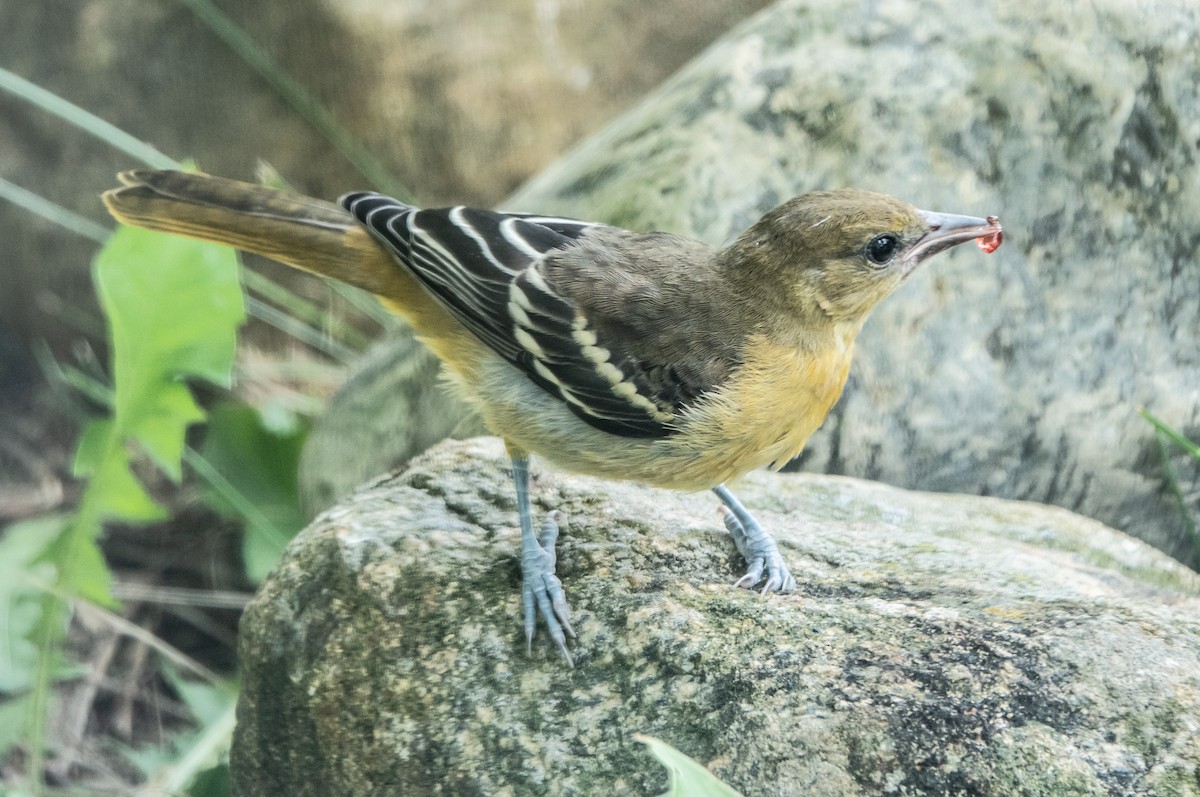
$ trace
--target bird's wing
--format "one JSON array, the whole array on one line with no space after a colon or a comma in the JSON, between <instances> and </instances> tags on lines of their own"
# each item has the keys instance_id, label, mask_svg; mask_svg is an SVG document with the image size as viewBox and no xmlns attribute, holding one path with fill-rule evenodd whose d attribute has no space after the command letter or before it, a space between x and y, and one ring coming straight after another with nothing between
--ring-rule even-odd
<instances>
[{"instance_id":1,"label":"bird's wing","mask_svg":"<svg viewBox=\"0 0 1200 797\"><path fill-rule=\"evenodd\" d=\"M597 429L624 436L659 437L672 434L675 405L666 394L660 398L636 363L608 342L599 339L578 306L547 283L539 266L546 253L572 246L588 229L600 225L568 219L528 214L509 214L462 207L422 211L377 193L354 193L341 198L341 203L464 325L492 349L525 372L536 384L566 403L576 415Z\"/></svg>"}]
</instances>

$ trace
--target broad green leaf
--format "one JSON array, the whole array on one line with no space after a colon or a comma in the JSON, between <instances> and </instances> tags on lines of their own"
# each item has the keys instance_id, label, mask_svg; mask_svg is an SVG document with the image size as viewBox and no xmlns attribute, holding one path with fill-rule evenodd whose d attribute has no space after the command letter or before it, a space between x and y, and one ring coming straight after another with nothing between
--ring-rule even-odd
<instances>
[{"instance_id":1,"label":"broad green leaf","mask_svg":"<svg viewBox=\"0 0 1200 797\"><path fill-rule=\"evenodd\" d=\"M243 554L249 579L260 581L278 560L284 546L304 526L305 518L300 507L297 480L299 458L307 427L297 422L286 424L273 417L270 427L259 412L246 405L226 403L213 408L201 454L220 477L220 485L210 482L208 492L210 503L224 514L242 519L246 525Z\"/></svg>"},{"instance_id":2,"label":"broad green leaf","mask_svg":"<svg viewBox=\"0 0 1200 797\"><path fill-rule=\"evenodd\" d=\"M130 469L129 454L119 442L109 446L106 452L107 456L93 474L85 494L84 505L81 509L79 522L72 525L78 529L91 528L106 519L117 519L135 522L149 522L165 518L166 511L152 499ZM99 528L93 529L98 536Z\"/></svg>"},{"instance_id":3,"label":"broad green leaf","mask_svg":"<svg viewBox=\"0 0 1200 797\"><path fill-rule=\"evenodd\" d=\"M80 511L81 519L87 509L95 522L110 517L132 520L154 520L163 517L163 510L149 496L130 470L128 454L117 433L116 425L111 419L91 420L85 427L77 446L72 470L73 475L90 479Z\"/></svg>"},{"instance_id":4,"label":"broad green leaf","mask_svg":"<svg viewBox=\"0 0 1200 797\"><path fill-rule=\"evenodd\" d=\"M634 736L636 740L646 744L650 751L670 772L670 781L669 790L659 797L740 797L739 793L721 782L697 762L659 739L639 734Z\"/></svg>"},{"instance_id":5,"label":"broad green leaf","mask_svg":"<svg viewBox=\"0 0 1200 797\"><path fill-rule=\"evenodd\" d=\"M113 329L114 367L119 390L123 375L132 378L128 384L138 384L150 377L174 381L179 373L194 376L227 386L236 339L236 329L245 319L236 260L232 249L122 226L95 259L95 276L102 305ZM118 398L117 416L132 412L129 399L139 398L131 395L123 402Z\"/></svg>"},{"instance_id":6,"label":"broad green leaf","mask_svg":"<svg viewBox=\"0 0 1200 797\"><path fill-rule=\"evenodd\" d=\"M180 431L192 423L204 420L205 413L196 403L187 387L180 383L162 385L155 403L155 413L142 418L137 431L137 440L149 456L177 484L182 476L181 462L185 438Z\"/></svg>"},{"instance_id":7,"label":"broad green leaf","mask_svg":"<svg viewBox=\"0 0 1200 797\"><path fill-rule=\"evenodd\" d=\"M111 594L112 575L96 542L97 533L87 525L87 520L77 516L47 550L48 558L58 570L58 587L62 591L106 607L114 607L116 603Z\"/></svg>"},{"instance_id":8,"label":"broad green leaf","mask_svg":"<svg viewBox=\"0 0 1200 797\"><path fill-rule=\"evenodd\" d=\"M203 414L180 380L189 375L227 386L236 345L236 330L244 318L236 258L231 249L127 227L119 229L96 257L94 273L100 300L110 324L115 391L113 408L117 434L122 440L133 439L175 481L181 477L180 457L187 425L203 419Z\"/></svg>"},{"instance_id":9,"label":"broad green leaf","mask_svg":"<svg viewBox=\"0 0 1200 797\"><path fill-rule=\"evenodd\" d=\"M178 480L186 427L204 417L181 381L190 376L228 385L238 326L244 317L234 253L213 246L124 227L111 237L94 260L93 273L101 303L110 323L113 384L113 418L88 424L76 452L75 473L89 478L76 513L40 554L38 560L53 568L53 592L43 594L38 603L39 617L28 635L38 652L30 689L32 711L28 731L31 770L41 771L46 708L51 698L50 683L62 669L61 649L70 599L78 597L111 607L111 574L97 545L104 520L150 521L165 515L130 470L130 446L139 446L171 477Z\"/></svg>"},{"instance_id":10,"label":"broad green leaf","mask_svg":"<svg viewBox=\"0 0 1200 797\"><path fill-rule=\"evenodd\" d=\"M248 579L255 584L261 583L280 560L283 550L287 543L301 527L297 527L289 534L285 530L259 524L247 524L242 546L242 555L245 572Z\"/></svg>"}]
</instances>

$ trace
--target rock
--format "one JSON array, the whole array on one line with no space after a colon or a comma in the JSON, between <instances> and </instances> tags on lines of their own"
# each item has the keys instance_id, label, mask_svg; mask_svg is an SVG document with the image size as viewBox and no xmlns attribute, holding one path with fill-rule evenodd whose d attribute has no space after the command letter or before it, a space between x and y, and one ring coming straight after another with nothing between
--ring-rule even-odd
<instances>
[{"instance_id":1,"label":"rock","mask_svg":"<svg viewBox=\"0 0 1200 797\"><path fill-rule=\"evenodd\" d=\"M1200 577L1144 544L1063 509L997 499L926 494L835 476L753 474L738 492L776 534L799 582L794 595L764 597L731 586L740 564L709 494L687 495L546 472L534 484L535 512L558 507L572 519L558 546L560 571L574 610L576 667L565 667L542 632L528 657L520 629L515 504L500 441L484 438L441 444L399 473L368 484L297 537L241 620L243 685L231 763L235 793L243 795L540 794L658 794L667 775L631 737L650 733L687 752L746 795L973 794L1018 795L1200 795Z\"/></svg>"},{"instance_id":2,"label":"rock","mask_svg":"<svg viewBox=\"0 0 1200 797\"><path fill-rule=\"evenodd\" d=\"M425 204L493 204L580 139L625 110L724 32L764 6L769 0L693 0L647 4L639 0L589 0L585 3L560 0L453 0L446 2L371 0L350 3L325 0L324 6L355 38L361 92L345 110L362 128L373 150L396 163Z\"/></svg>"},{"instance_id":3,"label":"rock","mask_svg":"<svg viewBox=\"0 0 1200 797\"><path fill-rule=\"evenodd\" d=\"M486 433L478 416L439 381L441 363L416 341L407 325L401 325L356 362L352 374L331 399L324 413L318 417L301 453L298 476L301 500L309 517L330 506L368 478L392 470L446 437L464 438Z\"/></svg>"},{"instance_id":4,"label":"rock","mask_svg":"<svg viewBox=\"0 0 1200 797\"><path fill-rule=\"evenodd\" d=\"M849 474L922 489L1004 496L1057 504L1121 528L1200 568L1200 550L1186 516L1200 517L1200 463L1177 452L1172 462L1187 513L1168 488L1153 431L1136 413L1143 405L1194 439L1200 439L1200 232L1200 21L1194 3L1099 0L1084 7L1027 0L977 3L968 12L949 0L875 3L783 0L727 36L632 110L524 186L504 207L599 219L636 229L664 229L723 244L778 202L806 190L849 185L884 191L934 210L1002 216L1008 241L990 258L969 247L941 256L877 311L862 335L846 395L798 465L804 469Z\"/></svg>"}]
</instances>

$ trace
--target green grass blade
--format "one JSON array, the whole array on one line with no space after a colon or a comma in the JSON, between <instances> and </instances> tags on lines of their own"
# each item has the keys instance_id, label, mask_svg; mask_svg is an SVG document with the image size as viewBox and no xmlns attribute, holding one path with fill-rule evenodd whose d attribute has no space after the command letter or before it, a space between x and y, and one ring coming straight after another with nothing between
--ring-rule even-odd
<instances>
[{"instance_id":1,"label":"green grass blade","mask_svg":"<svg viewBox=\"0 0 1200 797\"><path fill-rule=\"evenodd\" d=\"M1158 449L1166 483L1179 508L1192 548L1193 558L1200 561L1200 532L1190 510L1165 441L1169 441L1179 446L1192 457L1200 461L1200 447L1187 438L1180 432L1156 417L1143 407L1138 412L1155 428L1155 439Z\"/></svg>"},{"instance_id":2,"label":"green grass blade","mask_svg":"<svg viewBox=\"0 0 1200 797\"><path fill-rule=\"evenodd\" d=\"M241 516L251 528L247 531L265 541L272 550L282 551L300 526L286 530L280 527L262 511L245 495L219 472L208 460L189 447L185 452L185 461L200 478ZM258 573L260 580L265 573Z\"/></svg>"},{"instance_id":3,"label":"green grass blade","mask_svg":"<svg viewBox=\"0 0 1200 797\"><path fill-rule=\"evenodd\" d=\"M335 280L329 279L327 281L336 293L367 317L373 320L385 329L394 329L401 323L399 317L384 308L374 296L366 291Z\"/></svg>"},{"instance_id":4,"label":"green grass blade","mask_svg":"<svg viewBox=\"0 0 1200 797\"><path fill-rule=\"evenodd\" d=\"M1175 469L1171 461L1170 454L1164 442L1165 434L1158 432L1155 436L1166 481L1171 492L1178 506L1185 525L1192 547L1193 557L1200 560L1200 533L1193 519L1183 492Z\"/></svg>"},{"instance_id":5,"label":"green grass blade","mask_svg":"<svg viewBox=\"0 0 1200 797\"><path fill-rule=\"evenodd\" d=\"M250 268L242 268L242 282L245 287L280 306L288 315L313 327L323 325L330 312L309 301L264 275ZM356 352L363 350L370 344L369 339L351 327L343 326L338 331L338 337L351 349Z\"/></svg>"},{"instance_id":6,"label":"green grass blade","mask_svg":"<svg viewBox=\"0 0 1200 797\"><path fill-rule=\"evenodd\" d=\"M245 305L248 312L255 317L275 327L317 350L321 351L340 362L347 363L354 359L357 353L349 347L332 339L321 331L297 319L290 316L274 307L252 297L245 297Z\"/></svg>"},{"instance_id":7,"label":"green grass blade","mask_svg":"<svg viewBox=\"0 0 1200 797\"><path fill-rule=\"evenodd\" d=\"M1200 460L1200 445L1190 440L1181 433L1142 407L1138 413L1162 434L1174 443L1179 446L1193 458Z\"/></svg>"},{"instance_id":8,"label":"green grass blade","mask_svg":"<svg viewBox=\"0 0 1200 797\"><path fill-rule=\"evenodd\" d=\"M149 166L156 168L178 168L179 163L151 146L91 113L7 70L0 68L0 88L45 110L82 129Z\"/></svg>"},{"instance_id":9,"label":"green grass blade","mask_svg":"<svg viewBox=\"0 0 1200 797\"><path fill-rule=\"evenodd\" d=\"M41 364L45 366L52 366L52 370L43 367L43 371L97 404L111 408L113 401L113 391L111 387L101 382L77 367L58 363L47 351Z\"/></svg>"},{"instance_id":10,"label":"green grass blade","mask_svg":"<svg viewBox=\"0 0 1200 797\"><path fill-rule=\"evenodd\" d=\"M108 228L51 201L33 192L12 183L4 178L0 178L0 199L5 199L40 217L66 228L82 236L99 243L105 242L112 231Z\"/></svg>"}]
</instances>

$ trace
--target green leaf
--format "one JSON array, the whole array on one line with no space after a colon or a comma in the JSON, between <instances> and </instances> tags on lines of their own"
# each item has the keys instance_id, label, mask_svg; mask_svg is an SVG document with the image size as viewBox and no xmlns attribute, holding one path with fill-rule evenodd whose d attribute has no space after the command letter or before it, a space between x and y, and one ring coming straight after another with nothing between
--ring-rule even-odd
<instances>
[{"instance_id":1,"label":"green leaf","mask_svg":"<svg viewBox=\"0 0 1200 797\"><path fill-rule=\"evenodd\" d=\"M207 493L211 505L224 514L242 519L246 524L243 552L248 577L257 582L276 564L284 546L305 524L306 519L301 509L297 481L299 458L308 427L294 419L287 424L274 415L264 415L249 406L228 402L213 409L201 455L221 478L216 484L211 479Z\"/></svg>"},{"instance_id":2,"label":"green leaf","mask_svg":"<svg viewBox=\"0 0 1200 797\"><path fill-rule=\"evenodd\" d=\"M111 594L112 575L96 542L97 532L84 518L76 517L54 541L48 549L46 559L53 563L58 573L57 585L59 590L109 608L115 607L117 603Z\"/></svg>"},{"instance_id":3,"label":"green leaf","mask_svg":"<svg viewBox=\"0 0 1200 797\"><path fill-rule=\"evenodd\" d=\"M170 478L179 481L186 428L205 417L181 379L192 375L227 385L235 349L237 325L244 319L235 257L231 251L197 242L124 227L113 235L94 260L94 277L102 305L110 323L114 381L113 418L88 423L75 454L74 473L89 479L76 516L47 549L47 559L57 568L57 587L65 596L80 596L109 607L114 603L109 593L111 575L96 544L105 520L152 521L166 516L131 470L129 442L137 443Z\"/></svg>"},{"instance_id":4,"label":"green leaf","mask_svg":"<svg viewBox=\"0 0 1200 797\"><path fill-rule=\"evenodd\" d=\"M188 389L182 383L163 385L155 400L154 413L143 417L137 433L137 440L146 452L174 482L178 483L182 478L181 464L185 438L181 430L185 430L188 425L205 420L205 413L196 403Z\"/></svg>"},{"instance_id":5,"label":"green leaf","mask_svg":"<svg viewBox=\"0 0 1200 797\"><path fill-rule=\"evenodd\" d=\"M86 509L90 523L96 524L107 518L118 518L131 521L152 521L164 517L164 511L148 494L131 471L128 453L122 444L113 420L92 420L86 425L76 450L72 471L75 476L90 479L80 511L81 519ZM75 527L82 528L79 522Z\"/></svg>"},{"instance_id":6,"label":"green leaf","mask_svg":"<svg viewBox=\"0 0 1200 797\"><path fill-rule=\"evenodd\" d=\"M236 686L226 683L209 683L185 679L174 667L164 666L163 674L172 685L201 727L208 727L221 720L236 702L237 696Z\"/></svg>"},{"instance_id":7,"label":"green leaf","mask_svg":"<svg viewBox=\"0 0 1200 797\"><path fill-rule=\"evenodd\" d=\"M659 739L641 734L635 734L634 739L647 745L650 751L670 772L670 783L668 791L659 797L742 797L739 793L721 782L699 763Z\"/></svg>"},{"instance_id":8,"label":"green leaf","mask_svg":"<svg viewBox=\"0 0 1200 797\"><path fill-rule=\"evenodd\" d=\"M136 376L147 373L173 381L178 373L190 374L220 384L228 384L228 366L234 352L236 327L245 319L236 258L232 249L129 227L121 227L101 250L95 262L97 285L104 309L114 329L115 370Z\"/></svg>"},{"instance_id":9,"label":"green leaf","mask_svg":"<svg viewBox=\"0 0 1200 797\"><path fill-rule=\"evenodd\" d=\"M180 380L190 376L228 385L238 326L244 317L235 254L219 247L123 227L103 247L93 263L93 275L103 308L110 322L113 383L113 418L87 425L76 452L75 472L89 479L73 519L65 525L38 558L54 568L55 581L39 600L39 616L29 635L38 653L29 693L31 700L27 732L28 768L40 773L48 707L53 697L50 684L62 667L61 651L71 599L81 598L106 606L115 605L110 590L112 576L97 545L105 519L149 521L165 515L131 471L130 444L140 446L170 477L179 480L186 427L204 417Z\"/></svg>"},{"instance_id":10,"label":"green leaf","mask_svg":"<svg viewBox=\"0 0 1200 797\"><path fill-rule=\"evenodd\" d=\"M245 320L235 254L229 249L123 226L96 257L94 273L100 299L112 331L113 374L116 387L113 410L117 433L121 439L134 439L171 478L178 481L181 473L180 458L186 427L204 416L180 380L187 375L228 386L236 342L236 329Z\"/></svg>"},{"instance_id":11,"label":"green leaf","mask_svg":"<svg viewBox=\"0 0 1200 797\"><path fill-rule=\"evenodd\" d=\"M39 620L44 587L38 584L50 584L54 576L54 568L50 563L38 561L65 527L67 520L60 516L47 516L13 524L5 528L0 539L0 692L12 694L32 688L36 676L37 648L30 638ZM11 741L0 731L0 750L6 749ZM0 704L6 718L14 709L10 703ZM13 726L0 718L0 730Z\"/></svg>"},{"instance_id":12,"label":"green leaf","mask_svg":"<svg viewBox=\"0 0 1200 797\"><path fill-rule=\"evenodd\" d=\"M280 560L284 548L295 532L277 531L271 527L260 524L248 525L243 539L242 554L244 567L247 578L254 584L260 584Z\"/></svg>"},{"instance_id":13,"label":"green leaf","mask_svg":"<svg viewBox=\"0 0 1200 797\"><path fill-rule=\"evenodd\" d=\"M119 519L132 522L149 522L166 518L166 511L152 499L132 472L127 451L118 445L109 446L106 457L92 477L85 494L85 505L79 522L72 526L78 530L91 529L88 533L98 537L99 532L98 523L107 519Z\"/></svg>"},{"instance_id":14,"label":"green leaf","mask_svg":"<svg viewBox=\"0 0 1200 797\"><path fill-rule=\"evenodd\" d=\"M191 785L192 793L229 794L219 790L221 770L226 764L235 720L237 689L231 684L208 684L185 680L170 666L163 668L163 673L172 684L196 720L198 729L175 736L159 747L126 750L126 757L146 775L147 781L135 793L135 797L147 797L152 794L180 794Z\"/></svg>"},{"instance_id":15,"label":"green leaf","mask_svg":"<svg viewBox=\"0 0 1200 797\"><path fill-rule=\"evenodd\" d=\"M223 763L198 773L188 788L188 797L229 797L232 793L232 783L228 765Z\"/></svg>"}]
</instances>

